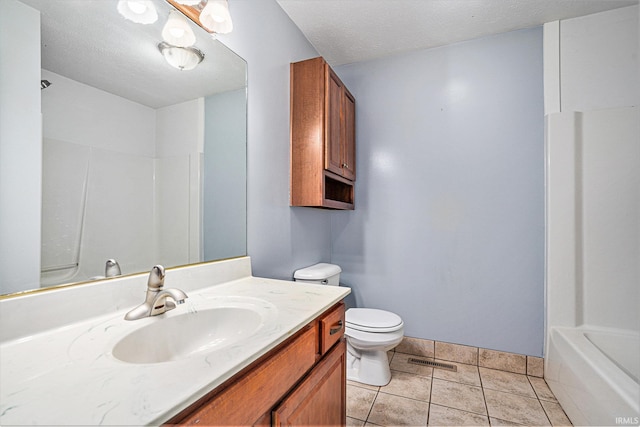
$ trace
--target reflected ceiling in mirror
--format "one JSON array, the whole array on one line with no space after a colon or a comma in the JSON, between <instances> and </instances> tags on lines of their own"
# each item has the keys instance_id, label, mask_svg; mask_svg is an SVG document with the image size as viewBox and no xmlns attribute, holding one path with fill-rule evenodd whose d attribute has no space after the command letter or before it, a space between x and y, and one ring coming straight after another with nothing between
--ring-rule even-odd
<instances>
[{"instance_id":1,"label":"reflected ceiling in mirror","mask_svg":"<svg viewBox=\"0 0 640 427\"><path fill-rule=\"evenodd\" d=\"M127 20L118 13L115 1L81 0L21 0L41 12L42 64L43 68L74 80L153 108L158 108L213 94L241 88L246 85L245 62L220 42L212 41L212 36L201 28L193 25L196 41L195 46L204 54L205 60L193 70L181 73L166 62L158 48L163 27L173 7L164 1L153 0L159 14L156 23L144 25Z\"/></svg>"}]
</instances>

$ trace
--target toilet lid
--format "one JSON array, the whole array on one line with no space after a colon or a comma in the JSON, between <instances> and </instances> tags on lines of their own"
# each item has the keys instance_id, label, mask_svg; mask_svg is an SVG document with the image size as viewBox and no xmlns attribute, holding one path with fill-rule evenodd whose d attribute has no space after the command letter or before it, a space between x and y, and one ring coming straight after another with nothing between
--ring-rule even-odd
<instances>
[{"instance_id":1,"label":"toilet lid","mask_svg":"<svg viewBox=\"0 0 640 427\"><path fill-rule=\"evenodd\" d=\"M346 325L351 328L363 331L374 332L390 332L400 329L403 325L402 319L394 313L383 310L367 308L349 308L346 313Z\"/></svg>"}]
</instances>

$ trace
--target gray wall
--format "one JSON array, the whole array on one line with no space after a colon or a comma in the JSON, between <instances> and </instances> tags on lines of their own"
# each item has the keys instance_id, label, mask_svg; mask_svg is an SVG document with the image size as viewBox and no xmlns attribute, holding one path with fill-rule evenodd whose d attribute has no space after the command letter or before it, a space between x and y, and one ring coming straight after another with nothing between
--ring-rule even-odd
<instances>
[{"instance_id":1,"label":"gray wall","mask_svg":"<svg viewBox=\"0 0 640 427\"><path fill-rule=\"evenodd\" d=\"M230 5L234 26L233 33L218 38L246 60L248 65L248 253L252 258L253 275L291 280L294 269L330 259L330 211L306 208L289 208L289 63L318 56L315 50L274 0L234 0Z\"/></svg>"},{"instance_id":2,"label":"gray wall","mask_svg":"<svg viewBox=\"0 0 640 427\"><path fill-rule=\"evenodd\" d=\"M42 161L41 128L31 124L41 121L40 102L40 89L37 85L40 75L40 56L36 54L40 48L40 17L37 11L19 2L2 0L0 4L0 26L2 33L0 42L0 109L0 294L15 292L33 288L40 279L41 233L41 197Z\"/></svg>"},{"instance_id":3,"label":"gray wall","mask_svg":"<svg viewBox=\"0 0 640 427\"><path fill-rule=\"evenodd\" d=\"M246 238L246 208L246 89L242 89L230 91L205 98L205 118L203 191L203 244L204 260L221 259L247 254Z\"/></svg>"},{"instance_id":4,"label":"gray wall","mask_svg":"<svg viewBox=\"0 0 640 427\"><path fill-rule=\"evenodd\" d=\"M395 57L338 67L336 71L357 99L357 178L355 211L332 214L332 261L343 267L343 282L352 287L358 305L392 310L404 318L406 335L539 356L543 350L544 316L544 176L542 28L514 32Z\"/></svg>"},{"instance_id":5,"label":"gray wall","mask_svg":"<svg viewBox=\"0 0 640 427\"><path fill-rule=\"evenodd\" d=\"M289 207L289 63L319 55L273 0L235 0L231 5L235 31L219 38L248 62L248 248L255 276L290 278L294 269L317 262L330 260L343 266L343 282L353 288L358 305L391 309L405 318L406 335L542 356L544 299L543 230L544 225L543 192L542 30L536 28L376 61L337 67L337 72L357 98L358 177L355 212L337 212Z\"/></svg>"}]
</instances>

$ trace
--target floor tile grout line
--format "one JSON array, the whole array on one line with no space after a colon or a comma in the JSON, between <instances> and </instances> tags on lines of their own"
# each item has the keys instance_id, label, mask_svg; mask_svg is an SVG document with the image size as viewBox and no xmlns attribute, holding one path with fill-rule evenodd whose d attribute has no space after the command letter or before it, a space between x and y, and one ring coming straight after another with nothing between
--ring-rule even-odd
<instances>
[{"instance_id":1,"label":"floor tile grout line","mask_svg":"<svg viewBox=\"0 0 640 427\"><path fill-rule=\"evenodd\" d=\"M571 421L562 407L556 399L556 402L544 399L540 399L539 395L528 376L526 377L534 390L534 392L538 397L538 401L544 412L551 426L552 425L553 427L553 423L550 416L545 407L542 403L543 400L552 403L557 403L557 404L563 412L563 413L568 420ZM546 380L543 379L545 382L546 385ZM548 388L548 383L547 386ZM555 399L555 394L554 397Z\"/></svg>"},{"instance_id":2,"label":"floor tile grout line","mask_svg":"<svg viewBox=\"0 0 640 427\"><path fill-rule=\"evenodd\" d=\"M369 422L369 418L370 416L376 401L378 396L380 392L380 388L378 388L377 392L376 390L376 395L375 395L366 417L365 421L365 425Z\"/></svg>"},{"instance_id":3,"label":"floor tile grout line","mask_svg":"<svg viewBox=\"0 0 640 427\"><path fill-rule=\"evenodd\" d=\"M438 403L433 403L433 405L440 407L454 410L459 412L463 412L467 414L473 414L471 415L481 416L486 415L489 419L488 415L463 409L458 408ZM431 407L431 403L430 401L430 405Z\"/></svg>"},{"instance_id":4,"label":"floor tile grout line","mask_svg":"<svg viewBox=\"0 0 640 427\"><path fill-rule=\"evenodd\" d=\"M529 377L530 376L527 376L527 380L530 385L532 388L536 397L539 401L541 400L537 390L533 383L531 381Z\"/></svg>"},{"instance_id":5,"label":"floor tile grout line","mask_svg":"<svg viewBox=\"0 0 640 427\"><path fill-rule=\"evenodd\" d=\"M485 400L485 412L484 414L477 412L472 411L439 403L433 403L431 400L431 394L429 403L431 407L432 404L437 406L471 414L481 416L485 415L489 418L487 405ZM464 385L465 386L480 389L483 395L483 401L484 399L484 387L473 384L460 383L455 381L451 381L446 379L437 378L433 377L432 380L432 387L433 385L433 380L439 380L437 381L447 382Z\"/></svg>"},{"instance_id":6,"label":"floor tile grout line","mask_svg":"<svg viewBox=\"0 0 640 427\"><path fill-rule=\"evenodd\" d=\"M382 387L378 386L373 400L366 417L365 421L365 425L369 422L369 418L370 416L377 399L379 394ZM394 350L390 360L387 360L390 366L391 362L395 356L395 350Z\"/></svg>"},{"instance_id":7,"label":"floor tile grout line","mask_svg":"<svg viewBox=\"0 0 640 427\"><path fill-rule=\"evenodd\" d=\"M432 401L433 385L433 369L432 371L432 375L430 381L429 398L427 410L427 415L426 426L429 426L429 421L431 414Z\"/></svg>"},{"instance_id":8,"label":"floor tile grout line","mask_svg":"<svg viewBox=\"0 0 640 427\"><path fill-rule=\"evenodd\" d=\"M482 392L483 400L487 417L487 422L490 427L491 425L491 418L489 413L488 406L486 399L485 389L479 367L478 368L478 375L480 383L480 387Z\"/></svg>"},{"instance_id":9,"label":"floor tile grout line","mask_svg":"<svg viewBox=\"0 0 640 427\"><path fill-rule=\"evenodd\" d=\"M529 380L529 382L534 390L534 392L538 398L538 400L543 401L560 404L559 403L557 399L549 387L545 379L540 377L530 376L526 376ZM535 387L531 381L531 378L536 378L544 381L544 383L552 394L553 398L553 400L545 398L539 396L537 391Z\"/></svg>"},{"instance_id":10,"label":"floor tile grout line","mask_svg":"<svg viewBox=\"0 0 640 427\"><path fill-rule=\"evenodd\" d=\"M385 395L391 396L398 397L416 402L423 403L430 403L430 401L426 401L424 400L418 399L404 395L397 394L385 392L386 391L379 390L378 393L381 393Z\"/></svg>"},{"instance_id":11,"label":"floor tile grout line","mask_svg":"<svg viewBox=\"0 0 640 427\"><path fill-rule=\"evenodd\" d=\"M487 402L486 391L489 390L536 400L543 411L549 424L553 426L549 413L542 403L544 401L555 404L560 407L566 418L566 413L557 400L541 399L538 391L533 383L530 375L496 369L485 367L486 369L526 376L527 382L533 391L535 397L508 390L490 388L486 388L482 378L479 365L467 364L462 362L450 361L453 363L467 365L476 367L480 383L479 387L473 383L462 382L450 379L442 378L436 378L435 374L435 368L431 368L431 375L426 376L415 372L410 372L394 369L392 371L423 378L429 381L430 385L428 399L428 403L423 400L403 395L385 392L382 387L377 387L373 390L366 387L360 387L356 381L353 386L366 389L375 392L373 400L364 421L365 424L369 423L374 425L369 419L373 411L373 407L381 393L408 399L416 402L427 403L427 417L426 421L428 427L432 414L432 409L434 405L446 408L450 408L467 413L477 415L482 415L475 412L454 408L440 404L433 404L433 387L435 379L481 389L484 403L488 425L492 425ZM397 354L394 350L388 363L391 364ZM533 376L533 377L542 379L546 385L546 380L542 377ZM521 421L511 421L509 422L520 423ZM403 354L413 355L408 353L400 353Z\"/></svg>"}]
</instances>

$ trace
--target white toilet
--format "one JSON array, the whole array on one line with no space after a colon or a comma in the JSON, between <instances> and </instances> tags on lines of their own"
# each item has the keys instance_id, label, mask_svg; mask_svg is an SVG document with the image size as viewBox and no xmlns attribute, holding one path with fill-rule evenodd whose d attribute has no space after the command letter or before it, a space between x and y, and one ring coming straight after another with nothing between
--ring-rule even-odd
<instances>
[{"instance_id":1,"label":"white toilet","mask_svg":"<svg viewBox=\"0 0 640 427\"><path fill-rule=\"evenodd\" d=\"M375 386L383 386L389 383L391 376L388 359L386 352L397 346L402 340L404 331L402 319L396 314L382 310L366 308L351 308L346 311L346 321L345 334L347 342L347 379ZM321 263L298 270L294 274L294 280L299 282L339 286L340 267L332 264Z\"/></svg>"}]
</instances>

